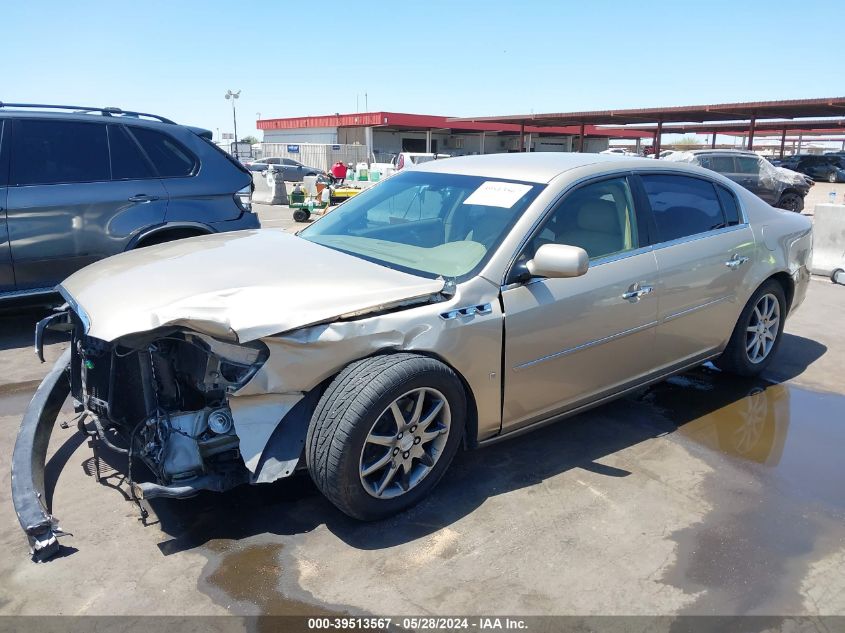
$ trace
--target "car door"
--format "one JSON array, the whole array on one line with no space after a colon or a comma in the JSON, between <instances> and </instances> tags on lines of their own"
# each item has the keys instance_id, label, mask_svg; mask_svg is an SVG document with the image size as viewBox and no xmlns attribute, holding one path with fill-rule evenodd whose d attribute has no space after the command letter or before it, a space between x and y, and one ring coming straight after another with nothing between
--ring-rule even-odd
<instances>
[{"instance_id":1,"label":"car door","mask_svg":"<svg viewBox=\"0 0 845 633\"><path fill-rule=\"evenodd\" d=\"M168 196L157 178L112 180L108 126L102 122L37 118L21 118L14 122L12 133L10 179L7 201L7 222L17 290L51 288L70 274L93 261L123 251L139 227L163 222Z\"/></svg>"},{"instance_id":2,"label":"car door","mask_svg":"<svg viewBox=\"0 0 845 633\"><path fill-rule=\"evenodd\" d=\"M302 181L305 175L305 168L302 164L297 161L291 160L287 160L290 176L289 181Z\"/></svg>"},{"instance_id":3,"label":"car door","mask_svg":"<svg viewBox=\"0 0 845 633\"><path fill-rule=\"evenodd\" d=\"M6 132L10 126L8 121L0 120L0 294L15 291L15 285L8 234L6 216L8 168L9 136Z\"/></svg>"},{"instance_id":4,"label":"car door","mask_svg":"<svg viewBox=\"0 0 845 633\"><path fill-rule=\"evenodd\" d=\"M746 280L754 250L754 239L751 229L742 217L738 200L728 188L708 180L687 175L643 173L639 178L651 212L655 239L654 252L659 270L657 346L661 369L687 364L712 355L730 336L743 306Z\"/></svg>"},{"instance_id":5,"label":"car door","mask_svg":"<svg viewBox=\"0 0 845 633\"><path fill-rule=\"evenodd\" d=\"M657 266L645 230L636 213L628 177L618 176L585 183L565 196L524 247L502 293L505 316L505 331L503 432L525 426L554 413L570 409L642 379L652 370L657 360L654 343L657 318ZM544 243L570 244L584 248L590 257L590 267L584 276L565 279L525 278L525 264Z\"/></svg>"},{"instance_id":6,"label":"car door","mask_svg":"<svg viewBox=\"0 0 845 633\"><path fill-rule=\"evenodd\" d=\"M763 159L751 156L736 156L735 160L740 184L768 203L774 205L779 199L779 184L773 176L773 170L764 168L760 163Z\"/></svg>"}]
</instances>

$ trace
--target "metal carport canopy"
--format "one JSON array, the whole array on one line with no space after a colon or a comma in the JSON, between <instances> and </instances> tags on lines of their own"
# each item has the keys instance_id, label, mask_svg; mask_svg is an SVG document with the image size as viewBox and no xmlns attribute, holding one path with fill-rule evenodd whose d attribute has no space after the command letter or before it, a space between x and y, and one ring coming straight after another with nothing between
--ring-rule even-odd
<instances>
[{"instance_id":1,"label":"metal carport canopy","mask_svg":"<svg viewBox=\"0 0 845 633\"><path fill-rule=\"evenodd\" d=\"M469 117L449 119L453 121L484 122L538 127L553 126L564 126L611 125L617 126L656 123L655 134L655 155L659 155L659 145L664 123L732 121L748 120L749 138L752 143L757 119L789 119L813 117L837 117L845 115L845 97L827 98L714 104L709 105L681 106L539 114L523 114L487 117Z\"/></svg>"}]
</instances>

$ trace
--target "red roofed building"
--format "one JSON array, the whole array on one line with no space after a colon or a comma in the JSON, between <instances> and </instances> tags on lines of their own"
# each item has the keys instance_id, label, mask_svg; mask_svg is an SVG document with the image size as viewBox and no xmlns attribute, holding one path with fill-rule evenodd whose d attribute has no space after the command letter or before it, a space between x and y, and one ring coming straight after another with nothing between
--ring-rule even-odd
<instances>
[{"instance_id":1,"label":"red roofed building","mask_svg":"<svg viewBox=\"0 0 845 633\"><path fill-rule=\"evenodd\" d=\"M263 131L265 143L295 144L300 143L341 144L358 144L366 146L376 161L387 161L391 155L404 151L442 153L454 156L471 154L513 152L520 151L520 139L526 151L578 151L581 126L555 127L536 127L511 124L463 121L458 122L442 116L384 112L357 113L257 120L257 128ZM607 149L609 138L632 138L649 137L649 133L593 126L585 126L585 151L598 152Z\"/></svg>"}]
</instances>

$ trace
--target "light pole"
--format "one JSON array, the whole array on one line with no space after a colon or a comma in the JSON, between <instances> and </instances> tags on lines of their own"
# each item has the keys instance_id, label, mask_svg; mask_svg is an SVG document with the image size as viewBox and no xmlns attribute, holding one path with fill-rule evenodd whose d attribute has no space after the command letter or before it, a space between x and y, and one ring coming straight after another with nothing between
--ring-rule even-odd
<instances>
[{"instance_id":1,"label":"light pole","mask_svg":"<svg viewBox=\"0 0 845 633\"><path fill-rule=\"evenodd\" d=\"M235 156L237 157L238 153L237 146L238 141L237 128L236 113L235 102L239 97L241 90L234 91L228 90L225 96L227 100L231 100L233 113L234 135L234 140Z\"/></svg>"}]
</instances>

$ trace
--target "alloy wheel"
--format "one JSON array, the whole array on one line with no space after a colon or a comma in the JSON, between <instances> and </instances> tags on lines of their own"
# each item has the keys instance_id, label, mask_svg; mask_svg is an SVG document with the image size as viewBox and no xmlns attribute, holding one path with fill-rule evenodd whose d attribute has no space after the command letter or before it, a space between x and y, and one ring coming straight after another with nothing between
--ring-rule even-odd
<instances>
[{"instance_id":1,"label":"alloy wheel","mask_svg":"<svg viewBox=\"0 0 845 633\"><path fill-rule=\"evenodd\" d=\"M780 318L780 304L775 294L767 293L758 300L751 314L746 331L746 353L750 362L754 364L758 364L767 358L773 347L779 332Z\"/></svg>"},{"instance_id":2,"label":"alloy wheel","mask_svg":"<svg viewBox=\"0 0 845 633\"><path fill-rule=\"evenodd\" d=\"M443 452L449 437L451 422L451 411L446 397L436 389L425 387L407 392L392 402L380 415L367 435L359 461L359 475L364 488L371 496L381 499L393 498L404 494L419 484L432 470Z\"/></svg>"}]
</instances>

